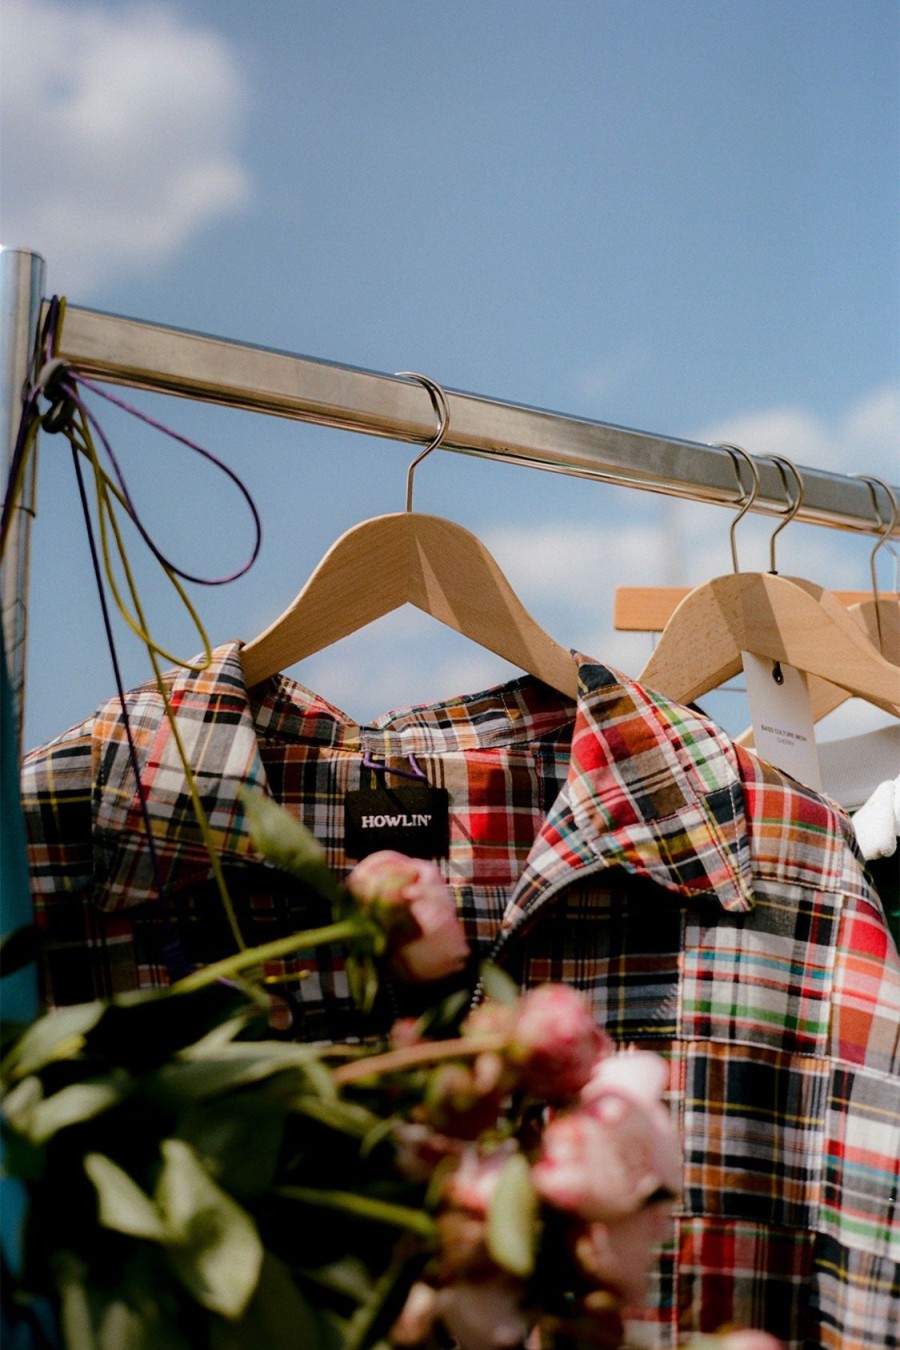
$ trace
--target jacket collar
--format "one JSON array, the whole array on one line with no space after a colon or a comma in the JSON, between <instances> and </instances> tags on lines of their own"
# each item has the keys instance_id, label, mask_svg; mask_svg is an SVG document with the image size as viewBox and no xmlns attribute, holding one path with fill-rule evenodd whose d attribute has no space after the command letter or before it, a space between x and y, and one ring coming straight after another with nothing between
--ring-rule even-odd
<instances>
[{"instance_id":1,"label":"jacket collar","mask_svg":"<svg viewBox=\"0 0 900 1350\"><path fill-rule=\"evenodd\" d=\"M567 784L543 824L509 904L503 927L515 927L533 914L541 902L583 873L618 866L686 897L713 896L727 910L749 910L753 903L747 828L735 750L727 738L705 719L656 695L606 667L579 656L580 682ZM206 669L178 669L165 677L181 740L206 809L215 850L226 867L257 862L239 802L240 788L269 792L253 710L243 678L238 643L216 648ZM93 735L95 876L100 906L115 909L152 899L157 894L132 767L122 745L124 734L120 704L114 698L96 714ZM179 750L154 683L128 696L129 715L138 752L141 783L164 884L180 884L208 873L208 856L195 820Z\"/></svg>"}]
</instances>

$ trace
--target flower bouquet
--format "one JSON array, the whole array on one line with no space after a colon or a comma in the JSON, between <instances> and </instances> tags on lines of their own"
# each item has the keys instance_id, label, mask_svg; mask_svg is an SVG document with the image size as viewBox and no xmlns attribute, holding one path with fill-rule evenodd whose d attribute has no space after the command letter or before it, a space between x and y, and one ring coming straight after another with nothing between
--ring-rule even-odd
<instances>
[{"instance_id":1,"label":"flower bouquet","mask_svg":"<svg viewBox=\"0 0 900 1350\"><path fill-rule=\"evenodd\" d=\"M625 1309L641 1300L648 1263L679 1187L679 1144L662 1096L665 1064L649 1052L617 1051L578 992L558 984L520 992L499 969L483 967L477 1001L466 987L439 999L418 1018L398 1018L387 1034L342 1045L297 1044L273 1036L262 973L268 960L328 942L344 944L349 989L364 1012L389 981L443 981L461 972L470 957L451 896L434 865L392 853L370 855L338 886L317 843L296 821L264 798L245 799L255 844L272 863L329 897L334 922L198 970L168 990L49 1011L27 1026L4 1030L4 1163L27 1199L23 1240L4 1281L4 1345L77 1350L365 1350L393 1347L620 1347ZM756 1333L732 1333L728 1350L763 1350L777 1343Z\"/></svg>"}]
</instances>

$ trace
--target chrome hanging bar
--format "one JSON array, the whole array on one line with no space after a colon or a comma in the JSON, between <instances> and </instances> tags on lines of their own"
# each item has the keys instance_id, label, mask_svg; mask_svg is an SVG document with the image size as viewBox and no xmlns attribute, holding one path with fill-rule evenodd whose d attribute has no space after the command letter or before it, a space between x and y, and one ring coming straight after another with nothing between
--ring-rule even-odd
<instances>
[{"instance_id":1,"label":"chrome hanging bar","mask_svg":"<svg viewBox=\"0 0 900 1350\"><path fill-rule=\"evenodd\" d=\"M42 256L23 249L3 248L0 252L0 432L3 442L3 482L8 481L23 409L23 393L34 363L45 278L45 265ZM29 567L31 524L36 506L36 452L26 467L15 512L12 518L0 575L0 595L2 599L2 624L8 676L19 733L23 724L27 635Z\"/></svg>"},{"instance_id":2,"label":"chrome hanging bar","mask_svg":"<svg viewBox=\"0 0 900 1350\"><path fill-rule=\"evenodd\" d=\"M58 354L78 371L104 381L411 442L429 440L433 430L433 409L418 387L402 378L68 305ZM719 448L447 389L451 426L440 448L707 502L734 505L736 490L733 456ZM878 528L867 482L803 465L804 498L796 519L819 525L870 532ZM774 462L759 457L760 490L752 510L782 515L786 508L783 480ZM884 500L883 519L890 519L890 503Z\"/></svg>"}]
</instances>

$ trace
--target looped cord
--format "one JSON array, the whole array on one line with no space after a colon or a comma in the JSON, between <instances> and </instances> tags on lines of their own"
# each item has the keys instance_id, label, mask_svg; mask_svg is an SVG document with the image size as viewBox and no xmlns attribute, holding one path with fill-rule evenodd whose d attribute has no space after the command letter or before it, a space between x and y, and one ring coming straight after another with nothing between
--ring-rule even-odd
<instances>
[{"instance_id":1,"label":"looped cord","mask_svg":"<svg viewBox=\"0 0 900 1350\"><path fill-rule=\"evenodd\" d=\"M374 759L371 751L367 750L363 752L362 763L364 768L387 775L399 776L419 781L427 781L427 776L416 761L414 754L410 753L407 758L411 770L388 766L385 762Z\"/></svg>"},{"instance_id":2,"label":"looped cord","mask_svg":"<svg viewBox=\"0 0 900 1350\"><path fill-rule=\"evenodd\" d=\"M122 493L122 497L134 524L153 555L163 566L183 580L200 585L213 586L228 584L246 574L257 559L262 542L262 527L258 510L249 490L239 476L215 454L99 386L86 377L69 372L66 380L82 386L158 431L195 452L212 464L235 484L250 510L254 527L254 540L250 554L242 566L230 575L210 578L192 574L180 568L163 554L149 535L138 514L126 485L119 463L99 423L81 399L76 397L77 405L98 435L112 465Z\"/></svg>"},{"instance_id":3,"label":"looped cord","mask_svg":"<svg viewBox=\"0 0 900 1350\"><path fill-rule=\"evenodd\" d=\"M34 447L38 427L65 435L70 442L96 582L117 689L132 770L135 776L154 883L160 901L165 963L173 983L190 969L171 923L166 906L166 892L151 826L103 581L103 572L124 620L146 646L165 713L184 772L193 810L234 940L241 951L246 948L228 890L213 834L204 808L159 663L160 656L192 671L204 670L211 662L210 641L180 581L219 586L243 576L257 558L261 543L261 522L254 502L242 480L215 455L72 372L55 356L65 302L52 298L38 348L37 374L24 390L23 410L11 465L0 530L0 544L5 547L27 460ZM230 576L211 578L192 575L171 562L152 540L134 505L121 468L102 427L79 394L79 383L203 456L221 470L236 484L249 506L256 529L252 554L241 568ZM204 660L198 665L173 656L152 639L142 607L116 513L116 503L124 510L177 592L195 624L203 646ZM93 473L103 561L101 565L80 459L87 458ZM110 555L111 531L134 611L130 612L119 591ZM102 468L94 441L92 428L105 449L117 482ZM43 395L52 402L48 414L40 415L40 400Z\"/></svg>"}]
</instances>

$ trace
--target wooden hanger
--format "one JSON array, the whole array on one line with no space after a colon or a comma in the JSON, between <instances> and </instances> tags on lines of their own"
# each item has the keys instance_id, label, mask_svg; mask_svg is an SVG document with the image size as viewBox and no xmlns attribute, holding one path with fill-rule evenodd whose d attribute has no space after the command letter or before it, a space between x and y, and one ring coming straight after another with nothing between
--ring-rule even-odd
<instances>
[{"instance_id":1,"label":"wooden hanger","mask_svg":"<svg viewBox=\"0 0 900 1350\"><path fill-rule=\"evenodd\" d=\"M900 684L900 598L881 598L877 601L871 598L847 607L848 616L854 619L887 659L897 668L897 679ZM852 698L853 693L816 676L809 676L808 683L812 720L817 722ZM754 743L753 727L749 727L734 739L740 744L751 747ZM885 711L896 711L888 707Z\"/></svg>"},{"instance_id":2,"label":"wooden hanger","mask_svg":"<svg viewBox=\"0 0 900 1350\"><path fill-rule=\"evenodd\" d=\"M615 588L614 597L613 626L618 631L653 633L657 634L662 632L680 602L690 593L691 587L683 586L646 586L642 587L620 586ZM848 608L871 600L871 592L865 590L837 591L832 590L831 594Z\"/></svg>"},{"instance_id":3,"label":"wooden hanger","mask_svg":"<svg viewBox=\"0 0 900 1350\"><path fill-rule=\"evenodd\" d=\"M803 579L781 577L775 573L774 539L796 512L802 498L802 481L794 465L773 456L779 464L788 464L798 480L797 498L770 540L771 573L739 573L716 578L692 590L675 611L639 678L641 682L678 702L690 703L740 672L742 650L795 667L900 716L900 671L875 646L865 631L827 590ZM753 495L745 503L732 526L732 546L735 565L734 526L752 503Z\"/></svg>"},{"instance_id":4,"label":"wooden hanger","mask_svg":"<svg viewBox=\"0 0 900 1350\"><path fill-rule=\"evenodd\" d=\"M444 518L412 512L412 478L415 466L442 441L449 421L443 391L425 376L400 372L426 385L439 419L437 435L411 464L407 484L407 511L370 518L346 531L325 555L293 602L265 631L242 648L244 678L249 688L408 602L574 700L578 686L577 667L572 653L553 640L528 614L486 546L470 531Z\"/></svg>"},{"instance_id":5,"label":"wooden hanger","mask_svg":"<svg viewBox=\"0 0 900 1350\"><path fill-rule=\"evenodd\" d=\"M900 598L870 598L862 602L850 605L847 609L848 616L854 619L880 652L897 670L897 678L900 683ZM852 697L851 692L813 676L809 681L810 698L814 722L818 721Z\"/></svg>"},{"instance_id":6,"label":"wooden hanger","mask_svg":"<svg viewBox=\"0 0 900 1350\"><path fill-rule=\"evenodd\" d=\"M900 715L900 669L879 652L865 631L829 592L809 581L764 573L748 573L719 577L694 589L678 607L639 678L641 682L676 701L688 704L740 672L742 650L798 668L896 715Z\"/></svg>"}]
</instances>

